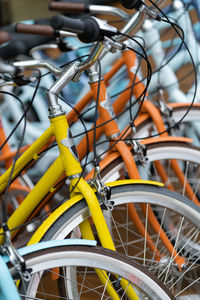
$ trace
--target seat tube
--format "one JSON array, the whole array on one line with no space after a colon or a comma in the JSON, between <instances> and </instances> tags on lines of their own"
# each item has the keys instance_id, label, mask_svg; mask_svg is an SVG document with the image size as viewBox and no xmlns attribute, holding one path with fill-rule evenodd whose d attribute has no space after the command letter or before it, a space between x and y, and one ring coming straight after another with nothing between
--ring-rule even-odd
<instances>
[{"instance_id":1,"label":"seat tube","mask_svg":"<svg viewBox=\"0 0 200 300\"><path fill-rule=\"evenodd\" d=\"M77 154L76 150L65 115L57 116L58 117L51 118L51 124L53 125L54 131L60 152L61 157L63 161L65 171L67 176L71 182L71 188L76 192L80 192L86 200L99 236L101 242L103 247L115 250L115 248L108 228L99 204L99 202L93 190L87 182L83 180L81 176L82 170Z\"/></svg>"},{"instance_id":2,"label":"seat tube","mask_svg":"<svg viewBox=\"0 0 200 300\"><path fill-rule=\"evenodd\" d=\"M65 115L59 115L61 116L57 116L50 119L56 139L60 152L64 167L67 177L73 176L76 174L80 174L82 173L82 169L79 160L75 145L66 119Z\"/></svg>"}]
</instances>

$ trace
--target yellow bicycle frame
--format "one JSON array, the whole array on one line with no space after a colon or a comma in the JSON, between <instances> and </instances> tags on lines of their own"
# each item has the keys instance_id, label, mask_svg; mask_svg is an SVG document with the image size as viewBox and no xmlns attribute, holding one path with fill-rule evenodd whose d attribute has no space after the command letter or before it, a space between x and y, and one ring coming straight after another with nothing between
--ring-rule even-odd
<instances>
[{"instance_id":1,"label":"yellow bicycle frame","mask_svg":"<svg viewBox=\"0 0 200 300\"><path fill-rule=\"evenodd\" d=\"M32 159L37 160L39 152L52 137L55 136L61 154L58 157L49 168L16 210L9 219L7 223L10 230L12 230L12 234L15 234L15 229L24 223L40 203L47 193L52 191L53 192L55 184L63 173L64 171L67 177L81 173L82 169L78 160L72 153L70 147L64 145L63 141L68 140L67 134L69 127L65 115L50 119L51 123L50 127L26 150L17 161L12 175L12 179L14 179ZM91 187L82 179L77 178L71 180L71 186L76 186L75 192L80 192L87 202L91 213L93 216L95 224L98 229L102 245L107 248L114 249L114 246L111 238L106 237L107 227L96 197ZM3 192L7 184L12 167L10 167L0 178L0 192ZM98 218L94 218L97 214ZM2 237L1 242L2 244Z\"/></svg>"},{"instance_id":2,"label":"yellow bicycle frame","mask_svg":"<svg viewBox=\"0 0 200 300\"><path fill-rule=\"evenodd\" d=\"M81 173L82 169L78 160L71 152L71 148L65 145L63 141L68 140L67 133L69 128L65 115L50 119L51 123L50 127L26 150L17 161L12 176L12 180L16 177L30 161L38 158L38 153L51 138L55 136L61 154L58 157L49 168L16 210L9 219L7 224L13 235L15 233L14 229L20 226L26 221L48 192L53 192L55 184L63 173L64 171L67 177ZM80 177L71 180L71 186L76 186L75 192L80 193L86 200L96 226L103 247L113 249L114 251L114 246L107 228L107 226L100 208L99 203L92 188ZM10 167L0 178L0 193L4 190L8 181L12 167ZM140 180L135 182L140 182L145 183L145 182ZM148 183L152 184L152 182L146 182L148 184ZM1 238L1 244L2 242L2 236Z\"/></svg>"},{"instance_id":3,"label":"yellow bicycle frame","mask_svg":"<svg viewBox=\"0 0 200 300\"><path fill-rule=\"evenodd\" d=\"M80 193L71 198L56 209L40 226L36 231L30 240L28 244L30 245L33 244L40 242L42 238L55 221L69 209L84 198L83 197ZM133 184L143 184L161 186L162 188L163 184L162 183L151 181L141 180L129 179L127 180L120 180L106 184L106 185L110 187ZM92 236L88 236L89 239L92 239ZM93 219L96 215L92 215ZM84 221L84 219L81 220Z\"/></svg>"},{"instance_id":4,"label":"yellow bicycle frame","mask_svg":"<svg viewBox=\"0 0 200 300\"><path fill-rule=\"evenodd\" d=\"M65 115L50 118L51 125L21 156L16 162L12 176L12 180L19 174L30 161L35 160L39 157L38 154L48 141L54 136L56 139L60 153L58 157L49 168L8 220L7 224L13 235L21 225L23 225L48 192L53 192L55 183L65 171L67 177L74 177L71 181L71 189L75 188L73 192L76 195L58 208L55 212L51 214L36 232L29 244L37 243L55 220L57 218L67 209L84 197L86 201L93 219L99 238L103 247L108 249L115 250L115 247L104 217L94 190L90 186L84 179L80 177L82 169L75 151L69 132L69 127ZM12 168L11 166L0 178L0 192L3 192L7 185ZM86 220L82 225L82 234L84 238L94 239L94 237L91 229ZM137 180L130 180L126 183L143 183L160 185L159 183ZM138 298L133 289L128 289L127 293L135 300ZM122 286L126 287L127 282L121 282ZM3 241L3 236L2 234L0 241L1 244ZM111 291L115 291L110 287ZM111 185L117 184L116 182Z\"/></svg>"},{"instance_id":5,"label":"yellow bicycle frame","mask_svg":"<svg viewBox=\"0 0 200 300\"><path fill-rule=\"evenodd\" d=\"M47 142L53 135L55 136L60 152L59 156L35 186L33 189L9 219L7 223L10 230L12 230L12 234L16 233L13 229L22 225L48 192L52 190L54 185L64 171L67 177L82 173L82 169L77 157L72 151L72 147L69 145L71 141L68 133L69 129L65 115L50 118L51 125L39 139L17 160L12 177L13 178L25 167L28 162L37 157L37 153ZM76 186L75 192L80 192L85 197L92 214L97 213L99 218L96 218L95 223L103 247L115 250L114 245L99 205L98 201L92 188L81 178L78 177L71 180L71 187ZM11 170L11 168L0 177L0 191L3 191L8 181Z\"/></svg>"}]
</instances>

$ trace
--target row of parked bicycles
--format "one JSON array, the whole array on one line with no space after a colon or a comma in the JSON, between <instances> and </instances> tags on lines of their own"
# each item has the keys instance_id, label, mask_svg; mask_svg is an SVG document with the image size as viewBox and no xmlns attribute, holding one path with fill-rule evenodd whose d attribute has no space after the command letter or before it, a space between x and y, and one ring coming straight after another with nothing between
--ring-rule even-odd
<instances>
[{"instance_id":1,"label":"row of parked bicycles","mask_svg":"<svg viewBox=\"0 0 200 300\"><path fill-rule=\"evenodd\" d=\"M199 123L200 107L199 65L200 61L199 41L200 7L198 0L122 0L119 4L111 1L82 2L51 1L48 8L56 13L51 19L28 20L2 27L0 31L0 163L1 167L0 186L1 197L0 268L0 299L142 299L200 299L200 129Z\"/></svg>"}]
</instances>

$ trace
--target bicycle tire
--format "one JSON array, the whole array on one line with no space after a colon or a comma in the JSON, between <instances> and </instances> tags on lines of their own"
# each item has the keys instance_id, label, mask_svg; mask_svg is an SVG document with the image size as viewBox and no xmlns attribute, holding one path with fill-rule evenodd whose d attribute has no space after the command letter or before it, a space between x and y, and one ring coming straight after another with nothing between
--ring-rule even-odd
<instances>
[{"instance_id":1,"label":"bicycle tire","mask_svg":"<svg viewBox=\"0 0 200 300\"><path fill-rule=\"evenodd\" d=\"M102 276L107 276L115 291L119 297L113 299L126 299L126 290L122 289L122 279L128 280L128 285L137 287L137 293L140 299L148 299L157 299L164 300L175 299L163 285L150 273L143 267L137 264L132 260L123 255L109 250L96 247L82 246L72 245L74 246L62 246L44 249L25 255L26 266L30 273L31 278L28 283L21 280L18 290L23 300L33 299L37 299L46 295L49 299L54 299L61 296L59 299L89 299L111 299L104 286L98 277L96 269L101 272ZM72 267L76 269L76 281L70 276ZM11 266L10 271L16 277L16 271ZM79 294L74 298L74 292ZM108 280L105 278L107 285ZM102 273L105 269L106 273ZM62 295L65 293L66 297Z\"/></svg>"},{"instance_id":2,"label":"bicycle tire","mask_svg":"<svg viewBox=\"0 0 200 300\"><path fill-rule=\"evenodd\" d=\"M160 140L156 141L158 142L146 143L145 154L141 162L141 156L138 156L133 149L131 151L138 168L142 180L153 180L160 181L164 183L166 188L170 187L174 189L173 190L194 200L193 197L199 197L200 192L198 187L200 182L199 182L200 158L200 148L183 141L177 141L169 140L165 141ZM120 156L116 157L113 160L101 170L101 177L104 182L109 182L119 180L121 176L126 177L128 176L126 170L125 164ZM172 163L173 160L176 160L182 172L184 177L181 182L179 178L176 176L176 172ZM159 173L159 171L155 165L158 161L162 165L165 176ZM186 179L194 193L192 196L192 190L187 190L184 185Z\"/></svg>"},{"instance_id":3,"label":"bicycle tire","mask_svg":"<svg viewBox=\"0 0 200 300\"><path fill-rule=\"evenodd\" d=\"M200 126L199 125L200 105L198 104L191 106L191 104L189 103L185 103L181 104L171 103L172 104L168 104L171 108L170 119L174 121L171 123L167 121L169 121L168 117L164 116L163 117L164 122L168 124L166 128L168 129L172 124L172 126L177 123L185 116L181 123L181 125L179 123L178 127L175 127L175 133L179 136L188 136L184 128L180 130L180 126L183 126L184 122L185 123L188 130L188 125L189 123L194 126L195 122L196 124L194 130L197 137L194 142L198 147L199 143L199 136L200 136L197 132L196 128ZM151 118L147 115L136 127L136 133L134 134L134 138L139 139L145 138L152 134L156 133L155 125L153 123ZM191 132L191 127L190 129L190 134ZM174 136L174 132L172 132L173 134Z\"/></svg>"},{"instance_id":4,"label":"bicycle tire","mask_svg":"<svg viewBox=\"0 0 200 300\"><path fill-rule=\"evenodd\" d=\"M176 104L178 103L173 103L168 105L172 109L167 116L163 115L163 121L166 126L166 130L168 130L170 126L173 126L182 119L183 115L185 117L179 125L174 127L171 131L169 130L171 136L175 136L188 137L193 139L193 145L200 146L200 134L199 130L200 126L199 120L200 110L200 104L195 104L190 108L190 103ZM135 121L135 125L136 129L133 135L130 129L124 137L124 140L128 142L133 140L142 140L152 136L158 137L159 135L151 118L148 114L144 114ZM90 158L91 162L87 170L88 174L93 168L93 160L94 159ZM99 153L100 157L104 152L105 154L105 149L103 150L99 148ZM189 107L190 111L188 113Z\"/></svg>"},{"instance_id":5,"label":"bicycle tire","mask_svg":"<svg viewBox=\"0 0 200 300\"><path fill-rule=\"evenodd\" d=\"M126 185L115 186L111 188L111 200L114 206L113 207L112 215L105 216L112 233L117 251L123 252L127 255L132 257L142 264L149 268L151 272L160 277L175 296L183 294L186 288L189 293L196 289L199 294L199 288L193 279L196 279L196 275L190 270L192 263L196 268L196 272L199 268L199 258L197 257L200 250L197 242L199 237L199 229L200 209L186 198L178 194L156 186L152 186L141 184L124 184ZM154 207L154 211L159 211L159 219L162 213L166 218L174 218L175 223L181 222L181 226L179 236L177 236L179 229L171 227L170 238L173 243L175 242L177 252L183 256L189 271L177 270L177 265L174 260L170 255L168 251L159 240L160 237L155 235L148 226L148 232L153 242L161 253L160 254L159 262L155 259L155 255L147 244L146 239L136 229L128 216L127 207L129 203L133 203L138 213L142 210L140 204L149 204ZM86 202L83 199L66 211L52 224L44 235L42 240L59 239L74 237L80 238L80 232L78 227L82 222L90 217ZM177 281L176 285L171 286L167 280L169 276L173 276ZM183 272L188 286L183 288L181 284ZM194 244L194 248L190 252L187 247L188 239L190 244ZM187 227L187 234L184 232ZM161 224L165 223L161 220ZM190 236L186 235L190 232ZM161 256L166 259L161 259ZM168 265L168 271L166 268Z\"/></svg>"}]
</instances>

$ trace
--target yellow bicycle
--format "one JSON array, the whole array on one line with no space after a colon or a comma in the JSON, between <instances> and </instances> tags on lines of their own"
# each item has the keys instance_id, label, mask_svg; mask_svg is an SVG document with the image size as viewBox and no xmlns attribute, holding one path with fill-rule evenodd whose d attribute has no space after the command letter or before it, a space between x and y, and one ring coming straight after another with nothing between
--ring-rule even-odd
<instances>
[{"instance_id":1,"label":"yellow bicycle","mask_svg":"<svg viewBox=\"0 0 200 300\"><path fill-rule=\"evenodd\" d=\"M188 274L187 289L188 293L195 286L196 272L199 268L198 261L198 250L200 209L184 197L162 188L162 184L157 182L137 180L124 180L110 183L105 185L101 181L99 175L99 168L97 164L95 178L88 183L82 177L82 170L66 118L61 106L58 102L58 94L69 81L78 78L83 71L95 64L105 47L105 41L96 43L87 59L83 62L75 62L64 70L47 62L33 61L21 62L14 64L19 67L31 68L44 66L59 76L57 80L48 92L50 126L16 161L14 169L10 168L0 177L0 191L3 192L7 185L9 178L15 179L29 162L38 159L41 150L54 136L58 145L60 154L9 219L7 223L13 235L17 234L21 227L40 206L47 194L54 193L57 182L64 172L70 181L70 198L56 209L43 223L34 234L29 244L33 244L46 239L62 239L68 237L80 237L88 239L97 239L104 248L122 251L127 255L134 257L140 263L147 267L159 277L175 296L185 292L185 281L182 285L182 277ZM156 233L148 223L150 211L150 205L158 220ZM129 215L128 208L133 205L137 208L138 215ZM145 229L142 233L133 225L143 221ZM112 34L117 33L109 27L105 31L105 23L103 28L100 32L102 37L102 32ZM130 287L130 299L138 299L137 293ZM121 282L126 291L127 282ZM171 226L169 233L166 224ZM167 242L162 245L167 236ZM95 27L99 23L95 20ZM102 282L106 281L104 276ZM195 273L193 268L195 265Z\"/></svg>"}]
</instances>

